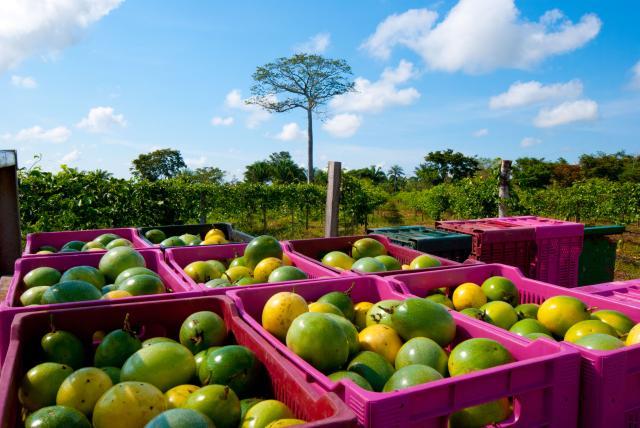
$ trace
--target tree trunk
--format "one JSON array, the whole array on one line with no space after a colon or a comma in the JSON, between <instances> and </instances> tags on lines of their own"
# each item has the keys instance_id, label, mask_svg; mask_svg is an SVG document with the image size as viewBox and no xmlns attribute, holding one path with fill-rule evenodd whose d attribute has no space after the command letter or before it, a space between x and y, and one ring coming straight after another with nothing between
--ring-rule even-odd
<instances>
[{"instance_id":1,"label":"tree trunk","mask_svg":"<svg viewBox=\"0 0 640 428\"><path fill-rule=\"evenodd\" d=\"M313 177L314 173L313 168L313 136L312 113L312 109L308 107L307 111L308 125L308 183L313 183Z\"/></svg>"}]
</instances>

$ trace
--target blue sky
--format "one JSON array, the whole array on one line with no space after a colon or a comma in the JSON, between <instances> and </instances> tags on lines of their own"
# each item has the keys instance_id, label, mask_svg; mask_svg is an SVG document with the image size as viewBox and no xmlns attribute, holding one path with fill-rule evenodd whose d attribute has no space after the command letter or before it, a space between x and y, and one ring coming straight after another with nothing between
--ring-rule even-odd
<instances>
[{"instance_id":1,"label":"blue sky","mask_svg":"<svg viewBox=\"0 0 640 428\"><path fill-rule=\"evenodd\" d=\"M102 168L127 177L132 158L154 149L169 147L180 150L190 166L217 166L228 172L227 178L241 177L245 165L276 151L289 150L299 164L306 166L305 111L271 115L245 107L254 67L297 51L315 52L349 61L359 92L330 102L323 120L315 121L315 163L322 168L328 160L341 160L347 168L399 164L410 173L428 151L452 148L473 156L513 158L528 156L576 160L581 153L623 151L640 153L640 35L638 2L469 0L453 1L341 1L161 2L149 0L49 0L5 0L0 3L0 148L17 148L23 164L40 152L44 169L55 170L63 163L83 169Z\"/></svg>"}]
</instances>

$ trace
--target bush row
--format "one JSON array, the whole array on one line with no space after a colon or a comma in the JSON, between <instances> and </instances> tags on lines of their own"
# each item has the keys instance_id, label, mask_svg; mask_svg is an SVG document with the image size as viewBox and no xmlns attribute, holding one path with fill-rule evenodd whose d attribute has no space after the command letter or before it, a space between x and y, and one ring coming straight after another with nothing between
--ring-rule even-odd
<instances>
[{"instance_id":1,"label":"bush row","mask_svg":"<svg viewBox=\"0 0 640 428\"><path fill-rule=\"evenodd\" d=\"M574 183L571 187L552 186L544 189L532 190L513 188L507 205L510 215L536 215L590 223L607 222L624 223L628 224L640 222L640 183L614 182L603 179L590 179ZM497 179L489 178L465 179L453 184L448 183L435 186L429 189L417 192L400 192L397 197L402 203L434 220L449 219L463 219L487 217L496 217L498 209Z\"/></svg>"},{"instance_id":2,"label":"bush row","mask_svg":"<svg viewBox=\"0 0 640 428\"><path fill-rule=\"evenodd\" d=\"M65 230L132 226L147 226L192 223L202 221L232 221L244 230L251 232L265 231L274 221L279 222L287 234L302 234L301 230L308 229L310 221L323 220L326 196L326 188L311 184L267 184L231 183L223 185L196 183L180 178L153 181L144 181L117 179L101 172L82 172L69 168L63 168L61 172L55 174L38 170L20 171L20 204L23 233L38 231ZM376 208L386 202L388 195L374 187L346 176L342 188L340 221L343 227L366 225L367 216Z\"/></svg>"}]
</instances>

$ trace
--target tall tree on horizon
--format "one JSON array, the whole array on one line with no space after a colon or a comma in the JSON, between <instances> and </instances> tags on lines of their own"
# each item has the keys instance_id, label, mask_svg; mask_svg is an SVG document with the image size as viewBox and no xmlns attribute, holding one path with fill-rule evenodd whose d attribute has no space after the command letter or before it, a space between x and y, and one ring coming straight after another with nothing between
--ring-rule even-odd
<instances>
[{"instance_id":1,"label":"tall tree on horizon","mask_svg":"<svg viewBox=\"0 0 640 428\"><path fill-rule=\"evenodd\" d=\"M130 170L133 176L138 179L154 181L164 178L170 178L176 176L187 167L179 150L169 149L161 149L145 154L140 154L137 158L132 161L132 166Z\"/></svg>"},{"instance_id":2,"label":"tall tree on horizon","mask_svg":"<svg viewBox=\"0 0 640 428\"><path fill-rule=\"evenodd\" d=\"M387 176L393 183L393 188L394 192L398 192L398 185L399 181L403 179L406 176L402 167L396 164L390 167L388 173L387 171Z\"/></svg>"},{"instance_id":3,"label":"tall tree on horizon","mask_svg":"<svg viewBox=\"0 0 640 428\"><path fill-rule=\"evenodd\" d=\"M246 103L258 105L270 112L280 113L300 108L307 112L308 163L307 178L308 183L313 182L313 114L318 112L318 108L326 103L333 97L353 90L354 86L351 68L344 59L331 59L318 55L299 53L289 57L281 57L274 61L258 67L253 75L254 84L251 88L252 97Z\"/></svg>"}]
</instances>

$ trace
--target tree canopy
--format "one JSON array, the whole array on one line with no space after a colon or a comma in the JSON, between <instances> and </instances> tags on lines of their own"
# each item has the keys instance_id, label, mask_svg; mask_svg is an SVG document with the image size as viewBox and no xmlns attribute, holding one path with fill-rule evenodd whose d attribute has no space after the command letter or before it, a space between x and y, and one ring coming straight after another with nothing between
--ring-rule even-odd
<instances>
[{"instance_id":1,"label":"tree canopy","mask_svg":"<svg viewBox=\"0 0 640 428\"><path fill-rule=\"evenodd\" d=\"M201 183L220 184L224 181L225 172L217 167L202 167L194 170L188 169L182 170L179 176L190 182Z\"/></svg>"},{"instance_id":2,"label":"tree canopy","mask_svg":"<svg viewBox=\"0 0 640 428\"><path fill-rule=\"evenodd\" d=\"M331 98L353 90L354 84L351 78L352 72L350 67L344 59L331 59L318 55L299 53L289 57L281 57L274 61L258 67L252 76L254 81L251 90L253 96L246 103L258 105L270 112L280 113L299 108L307 111L308 164L307 177L309 182L313 182L313 115L319 107L327 103Z\"/></svg>"},{"instance_id":3,"label":"tree canopy","mask_svg":"<svg viewBox=\"0 0 640 428\"><path fill-rule=\"evenodd\" d=\"M306 177L304 169L297 165L293 160L289 152L283 151L272 153L267 160L257 161L247 166L244 175L245 181L255 183L265 183L270 182L279 184L290 183L297 183L305 181Z\"/></svg>"},{"instance_id":4,"label":"tree canopy","mask_svg":"<svg viewBox=\"0 0 640 428\"><path fill-rule=\"evenodd\" d=\"M132 166L130 170L135 178L151 181L155 181L164 178L171 178L177 176L182 170L186 168L186 165L181 154L178 150L168 149L161 149L145 154L140 154L137 158L132 161Z\"/></svg>"},{"instance_id":5,"label":"tree canopy","mask_svg":"<svg viewBox=\"0 0 640 428\"><path fill-rule=\"evenodd\" d=\"M420 164L415 171L417 177L422 180L430 182L433 184L438 184L451 181L457 181L467 177L472 177L479 168L479 161L474 157L469 157L459 152L454 152L451 148L444 151L436 151L430 152L424 157L425 162Z\"/></svg>"}]
</instances>

